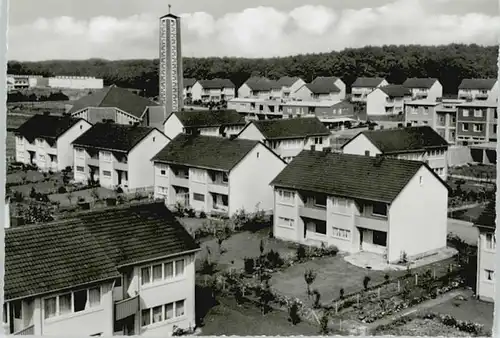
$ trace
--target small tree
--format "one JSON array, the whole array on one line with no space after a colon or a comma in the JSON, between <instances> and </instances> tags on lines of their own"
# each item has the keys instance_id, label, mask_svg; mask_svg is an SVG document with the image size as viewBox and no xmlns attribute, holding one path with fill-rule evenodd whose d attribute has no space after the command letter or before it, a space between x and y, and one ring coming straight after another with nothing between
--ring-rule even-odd
<instances>
[{"instance_id":1,"label":"small tree","mask_svg":"<svg viewBox=\"0 0 500 338\"><path fill-rule=\"evenodd\" d=\"M36 199L37 195L37 193L34 187L32 187L30 191L30 198Z\"/></svg>"},{"instance_id":2,"label":"small tree","mask_svg":"<svg viewBox=\"0 0 500 338\"><path fill-rule=\"evenodd\" d=\"M328 327L329 319L329 315L327 311L324 311L323 314L320 319L320 335L328 335L329 331Z\"/></svg>"},{"instance_id":3,"label":"small tree","mask_svg":"<svg viewBox=\"0 0 500 338\"><path fill-rule=\"evenodd\" d=\"M339 292L340 294L340 299L344 299L344 297L345 291L342 287Z\"/></svg>"},{"instance_id":4,"label":"small tree","mask_svg":"<svg viewBox=\"0 0 500 338\"><path fill-rule=\"evenodd\" d=\"M290 304L289 309L289 321L294 325L298 324L301 321L299 313L299 304L295 301L294 301Z\"/></svg>"},{"instance_id":5,"label":"small tree","mask_svg":"<svg viewBox=\"0 0 500 338\"><path fill-rule=\"evenodd\" d=\"M306 258L306 251L305 246L301 245L299 245L297 249L296 256L297 260L300 261L301 261Z\"/></svg>"},{"instance_id":6,"label":"small tree","mask_svg":"<svg viewBox=\"0 0 500 338\"><path fill-rule=\"evenodd\" d=\"M313 270L306 270L304 274L304 279L306 283L307 289L307 294L309 297L311 293L310 288L311 284L313 283L317 275Z\"/></svg>"},{"instance_id":7,"label":"small tree","mask_svg":"<svg viewBox=\"0 0 500 338\"><path fill-rule=\"evenodd\" d=\"M96 189L98 188L93 188L90 193L91 193L91 197L95 200L93 201L98 201L100 199L100 195L98 190Z\"/></svg>"},{"instance_id":8,"label":"small tree","mask_svg":"<svg viewBox=\"0 0 500 338\"><path fill-rule=\"evenodd\" d=\"M314 296L314 302L313 307L316 309L320 308L320 303L321 295L319 291L317 290L313 290L313 292L312 292Z\"/></svg>"},{"instance_id":9,"label":"small tree","mask_svg":"<svg viewBox=\"0 0 500 338\"><path fill-rule=\"evenodd\" d=\"M69 204L72 204L72 200L74 196L73 192L72 191L68 191L66 195L67 198L69 202Z\"/></svg>"},{"instance_id":10,"label":"small tree","mask_svg":"<svg viewBox=\"0 0 500 338\"><path fill-rule=\"evenodd\" d=\"M366 276L365 276L363 280L363 285L365 290L369 289L368 288L368 285L370 281L370 277Z\"/></svg>"},{"instance_id":11,"label":"small tree","mask_svg":"<svg viewBox=\"0 0 500 338\"><path fill-rule=\"evenodd\" d=\"M230 238L232 232L229 226L225 224L220 225L222 226L218 226L215 232L215 236L217 240L218 245L220 254L223 254L224 252L222 247L222 243L229 238Z\"/></svg>"},{"instance_id":12,"label":"small tree","mask_svg":"<svg viewBox=\"0 0 500 338\"><path fill-rule=\"evenodd\" d=\"M389 281L390 276L387 274L385 274L384 277L384 282L386 283L390 282Z\"/></svg>"}]
</instances>

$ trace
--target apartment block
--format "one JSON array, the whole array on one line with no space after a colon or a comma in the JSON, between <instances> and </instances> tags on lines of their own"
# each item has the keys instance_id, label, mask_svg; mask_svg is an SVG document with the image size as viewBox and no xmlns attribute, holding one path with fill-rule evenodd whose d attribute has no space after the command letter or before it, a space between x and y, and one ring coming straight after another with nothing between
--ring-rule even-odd
<instances>
[{"instance_id":1,"label":"apartment block","mask_svg":"<svg viewBox=\"0 0 500 338\"><path fill-rule=\"evenodd\" d=\"M448 190L446 185L425 163L391 158L309 151L303 150L271 183L275 193L274 224L273 233L276 238L314 246L324 244L328 246L334 245L342 251L352 253L365 251L382 255L387 262L397 262L405 255L410 259L430 255L446 247Z\"/></svg>"},{"instance_id":2,"label":"apartment block","mask_svg":"<svg viewBox=\"0 0 500 338\"><path fill-rule=\"evenodd\" d=\"M376 78L364 77L358 77L352 85L351 88L351 102L366 102L368 94L372 92L376 88L386 86L389 84L384 78L374 77Z\"/></svg>"},{"instance_id":3,"label":"apartment block","mask_svg":"<svg viewBox=\"0 0 500 338\"><path fill-rule=\"evenodd\" d=\"M242 209L249 213L258 210L270 211L273 207L273 193L269 184L274 177L285 167L286 163L270 149L260 142L251 140L231 139L208 136L179 134L163 149L152 159L155 169L154 175L155 185L155 197L163 199L167 205L174 206L179 203L186 207L190 207L199 212L210 214L231 216Z\"/></svg>"},{"instance_id":4,"label":"apartment block","mask_svg":"<svg viewBox=\"0 0 500 338\"><path fill-rule=\"evenodd\" d=\"M361 132L342 146L342 151L347 154L351 154L373 156L385 156L394 158L425 162L440 178L446 181L448 172L447 156L448 144L440 135L429 126L412 127L371 130Z\"/></svg>"},{"instance_id":5,"label":"apartment block","mask_svg":"<svg viewBox=\"0 0 500 338\"><path fill-rule=\"evenodd\" d=\"M73 148L71 143L92 127L91 124L83 119L66 116L55 116L47 115L34 115L24 123L16 130L15 135L16 161L26 164L33 164L43 171L60 171L69 166L73 167Z\"/></svg>"},{"instance_id":6,"label":"apartment block","mask_svg":"<svg viewBox=\"0 0 500 338\"><path fill-rule=\"evenodd\" d=\"M379 87L375 89L367 95L366 104L367 115L396 115L404 113L404 103L411 101L412 95L411 90L401 85L386 85L388 86Z\"/></svg>"},{"instance_id":7,"label":"apartment block","mask_svg":"<svg viewBox=\"0 0 500 338\"><path fill-rule=\"evenodd\" d=\"M293 97L298 99L305 100L315 100L320 101L324 100L337 101L341 101L345 99L346 95L346 89L345 84L340 78L336 77L316 77L311 83L307 83L301 86L293 95Z\"/></svg>"},{"instance_id":8,"label":"apartment block","mask_svg":"<svg viewBox=\"0 0 500 338\"><path fill-rule=\"evenodd\" d=\"M175 326L185 329L195 326L195 255L200 249L193 239L165 206L161 203L130 205L76 214L71 218L55 222L15 228L5 229L5 274L3 324L5 334L47 336L67 335L71 331L86 336L139 335L171 336Z\"/></svg>"},{"instance_id":9,"label":"apartment block","mask_svg":"<svg viewBox=\"0 0 500 338\"><path fill-rule=\"evenodd\" d=\"M475 224L479 231L478 241L477 245L478 249L477 260L478 258L477 269L477 280L476 293L479 299L490 302L494 302L495 296L495 285L496 281L495 276L496 265L495 261L496 251L496 238L495 234L496 228L496 204L494 198L488 205L476 221Z\"/></svg>"},{"instance_id":10,"label":"apartment block","mask_svg":"<svg viewBox=\"0 0 500 338\"><path fill-rule=\"evenodd\" d=\"M74 152L74 179L78 182L98 182L101 186L112 189L118 187L130 192L139 189L152 189L154 182L154 168L150 160L155 154L168 144L169 138L156 128L123 125L110 123L97 123L85 133L73 142Z\"/></svg>"},{"instance_id":11,"label":"apartment block","mask_svg":"<svg viewBox=\"0 0 500 338\"><path fill-rule=\"evenodd\" d=\"M208 111L204 110L199 111L195 110L186 110L171 114L164 123L164 132L166 136L172 139L181 133L196 135L201 135L227 137L235 136L243 129L246 124L244 117L235 110L212 110Z\"/></svg>"},{"instance_id":12,"label":"apartment block","mask_svg":"<svg viewBox=\"0 0 500 338\"><path fill-rule=\"evenodd\" d=\"M316 117L304 117L302 118L276 119L272 120L253 121L246 126L237 137L239 139L253 140L262 142L287 162L289 162L304 149L308 149L322 151L330 147L330 138L331 134L328 128Z\"/></svg>"},{"instance_id":13,"label":"apartment block","mask_svg":"<svg viewBox=\"0 0 500 338\"><path fill-rule=\"evenodd\" d=\"M427 99L433 101L435 101L443 96L443 89L441 84L438 79L434 78L408 78L403 84L403 86L411 91L412 99Z\"/></svg>"},{"instance_id":14,"label":"apartment block","mask_svg":"<svg viewBox=\"0 0 500 338\"><path fill-rule=\"evenodd\" d=\"M219 102L223 100L226 101L234 98L236 93L235 89L235 85L228 79L213 79L209 80L199 80L193 85L191 91L193 101L210 102Z\"/></svg>"},{"instance_id":15,"label":"apartment block","mask_svg":"<svg viewBox=\"0 0 500 338\"><path fill-rule=\"evenodd\" d=\"M498 101L499 93L500 89L499 88L498 81L495 77L495 79L463 79L461 83L458 88L458 97L465 100L478 100L494 102L496 103Z\"/></svg>"},{"instance_id":16,"label":"apartment block","mask_svg":"<svg viewBox=\"0 0 500 338\"><path fill-rule=\"evenodd\" d=\"M497 141L497 123L498 125L497 103L489 101L472 101L457 105L457 123L456 136L458 144L466 145L470 145Z\"/></svg>"}]
</instances>

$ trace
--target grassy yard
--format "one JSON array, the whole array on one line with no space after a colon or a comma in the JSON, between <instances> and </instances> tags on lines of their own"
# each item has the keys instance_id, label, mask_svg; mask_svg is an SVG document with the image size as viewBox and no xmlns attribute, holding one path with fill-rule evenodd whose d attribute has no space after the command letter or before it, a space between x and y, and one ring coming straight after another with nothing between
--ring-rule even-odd
<instances>
[{"instance_id":1,"label":"grassy yard","mask_svg":"<svg viewBox=\"0 0 500 338\"><path fill-rule=\"evenodd\" d=\"M477 219L483 211L485 207L485 206L480 205L482 206L477 206L463 210L454 211L449 213L449 217L455 219L457 219L469 222L473 222L477 220Z\"/></svg>"},{"instance_id":2,"label":"grassy yard","mask_svg":"<svg viewBox=\"0 0 500 338\"><path fill-rule=\"evenodd\" d=\"M485 178L487 177L492 178L496 178L496 165L468 165L465 166L450 168L450 174L454 175L469 176L479 178Z\"/></svg>"},{"instance_id":3,"label":"grassy yard","mask_svg":"<svg viewBox=\"0 0 500 338\"><path fill-rule=\"evenodd\" d=\"M416 318L407 323L387 329L381 330L373 333L373 335L382 336L418 336L422 337L429 336L462 337L470 337L470 334L445 325L436 320Z\"/></svg>"},{"instance_id":4,"label":"grassy yard","mask_svg":"<svg viewBox=\"0 0 500 338\"><path fill-rule=\"evenodd\" d=\"M73 205L77 202L80 197L84 198L88 202L94 199L91 193L93 189L86 189L72 192L72 196L71 205L67 193L59 194L55 194L49 195L50 201L55 202L59 202L61 206L69 206ZM106 188L100 187L96 188L100 199L104 199L117 196L117 193L114 191Z\"/></svg>"}]
</instances>

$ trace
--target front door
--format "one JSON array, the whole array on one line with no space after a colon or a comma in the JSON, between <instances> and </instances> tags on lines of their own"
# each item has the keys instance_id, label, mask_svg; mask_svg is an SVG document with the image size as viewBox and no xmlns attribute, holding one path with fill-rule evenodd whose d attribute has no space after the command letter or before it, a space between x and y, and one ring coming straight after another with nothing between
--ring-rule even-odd
<instances>
[{"instance_id":1,"label":"front door","mask_svg":"<svg viewBox=\"0 0 500 338\"><path fill-rule=\"evenodd\" d=\"M360 246L359 248L361 252L363 249L363 236L364 232L363 229L358 229L360 237Z\"/></svg>"}]
</instances>

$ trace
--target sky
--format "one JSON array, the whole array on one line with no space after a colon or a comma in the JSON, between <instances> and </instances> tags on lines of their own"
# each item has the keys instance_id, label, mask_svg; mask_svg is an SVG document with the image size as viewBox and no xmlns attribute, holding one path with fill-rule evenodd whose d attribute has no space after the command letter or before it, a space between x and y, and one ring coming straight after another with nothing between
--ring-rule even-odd
<instances>
[{"instance_id":1,"label":"sky","mask_svg":"<svg viewBox=\"0 0 500 338\"><path fill-rule=\"evenodd\" d=\"M231 0L170 0L172 13L180 16L182 24L182 54L189 57L226 56L251 57L271 57L322 52L369 45L400 44L423 44L474 43L488 45L499 44L500 18L497 0L311 0L307 1L289 0L255 0L251 1ZM115 60L119 59L158 58L159 17L167 13L169 0L11 0L9 7L8 60L32 61L56 59L77 59L100 58Z\"/></svg>"}]
</instances>

